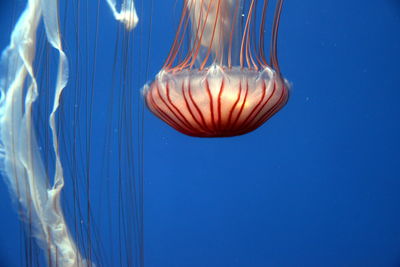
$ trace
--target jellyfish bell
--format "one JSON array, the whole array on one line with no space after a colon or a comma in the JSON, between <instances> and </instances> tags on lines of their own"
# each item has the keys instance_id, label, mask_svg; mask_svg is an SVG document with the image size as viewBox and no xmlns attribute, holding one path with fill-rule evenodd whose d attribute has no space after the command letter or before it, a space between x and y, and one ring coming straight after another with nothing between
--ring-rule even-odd
<instances>
[{"instance_id":1,"label":"jellyfish bell","mask_svg":"<svg viewBox=\"0 0 400 267\"><path fill-rule=\"evenodd\" d=\"M193 72L186 70L171 73L166 71L160 73L151 85L146 94L146 101L151 110L159 117L177 130L190 136L207 137L224 137L240 135L254 130L260 126L280 109L286 103L288 96L287 87L280 76L272 69L267 67L260 71L237 68L225 69L219 65L215 64L204 70Z\"/></svg>"},{"instance_id":2,"label":"jellyfish bell","mask_svg":"<svg viewBox=\"0 0 400 267\"><path fill-rule=\"evenodd\" d=\"M182 15L175 39L168 57L162 69L151 84L144 87L145 99L148 107L159 118L180 132L191 136L202 137L225 137L245 134L258 128L284 106L288 99L288 84L281 75L277 58L277 38L280 15L284 0L277 1L272 24L272 32L270 52L270 63L266 60L264 48L264 33L267 14L268 0L264 0L261 10L261 20L256 34L257 19L255 15L258 7L256 0L250 1L248 8L244 8L243 2L239 0L185 0ZM188 48L183 45L186 38L190 38L190 44ZM182 50L187 53L181 60Z\"/></svg>"}]
</instances>

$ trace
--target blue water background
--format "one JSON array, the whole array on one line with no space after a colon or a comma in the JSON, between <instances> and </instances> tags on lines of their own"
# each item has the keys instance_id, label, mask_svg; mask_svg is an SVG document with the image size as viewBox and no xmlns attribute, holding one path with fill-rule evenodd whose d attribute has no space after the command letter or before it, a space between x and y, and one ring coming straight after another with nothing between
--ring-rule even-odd
<instances>
[{"instance_id":1,"label":"blue water background","mask_svg":"<svg viewBox=\"0 0 400 267\"><path fill-rule=\"evenodd\" d=\"M149 113L145 114L144 164L145 198L145 267L208 267L324 266L400 266L400 105L400 4L397 0L339 1L305 1L286 1L282 17L279 39L279 56L282 72L293 85L288 105L261 128L245 136L223 139L202 139L187 137L173 130ZM174 0L156 0L152 14L149 3L145 2L138 15L144 22L153 17L149 70L149 79L156 74L162 65L173 39L179 10L174 10ZM21 229L4 182L0 187L0 266L19 266L21 255ZM0 8L0 49L6 46L11 25L13 1L1 1ZM102 27L114 37L112 16L102 1ZM100 41L113 52L114 43L104 37Z\"/></svg>"}]
</instances>

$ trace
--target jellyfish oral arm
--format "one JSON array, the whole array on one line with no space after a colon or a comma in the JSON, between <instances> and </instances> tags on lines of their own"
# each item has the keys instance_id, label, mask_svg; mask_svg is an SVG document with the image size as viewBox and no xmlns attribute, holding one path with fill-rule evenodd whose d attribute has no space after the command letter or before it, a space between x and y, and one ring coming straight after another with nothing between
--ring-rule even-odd
<instances>
[{"instance_id":1,"label":"jellyfish oral arm","mask_svg":"<svg viewBox=\"0 0 400 267\"><path fill-rule=\"evenodd\" d=\"M236 16L232 16L232 14L236 14L235 10L240 4L241 0L228 0L222 1L206 0L202 1L194 0L189 0L187 3L187 7L190 11L190 18L192 22L193 43L197 46L195 50L200 50L200 46L207 48L211 51L218 57L222 57L223 54L219 52L224 51L226 46L229 42L232 25L234 25ZM207 53L204 55L198 58L198 60L202 60L207 57Z\"/></svg>"},{"instance_id":2,"label":"jellyfish oral arm","mask_svg":"<svg viewBox=\"0 0 400 267\"><path fill-rule=\"evenodd\" d=\"M118 13L116 5L116 0L106 0L114 16L114 18L124 24L127 30L131 30L135 28L139 20L139 18L138 18L133 0L123 0L123 2L121 5L121 9Z\"/></svg>"},{"instance_id":3,"label":"jellyfish oral arm","mask_svg":"<svg viewBox=\"0 0 400 267\"><path fill-rule=\"evenodd\" d=\"M58 150L58 139L55 124L55 115L58 109L60 96L67 82L68 76L68 66L67 59L62 49L58 24L59 19L57 1L47 0L29 0L12 33L10 44L3 52L1 58L0 89L1 89L0 108L0 158L2 175L9 187L10 193L16 201L22 218L33 227L33 235L46 254L49 266L87 266L87 262L83 259L68 229L60 204L60 194L64 185L63 171ZM53 139L53 150L56 161L54 183L51 187L47 185L46 174L35 132L32 114L33 105L40 91L34 75L33 62L35 55L36 33L39 21L42 17L45 25L47 40L59 53L59 61L53 108L49 116L49 123Z\"/></svg>"}]
</instances>

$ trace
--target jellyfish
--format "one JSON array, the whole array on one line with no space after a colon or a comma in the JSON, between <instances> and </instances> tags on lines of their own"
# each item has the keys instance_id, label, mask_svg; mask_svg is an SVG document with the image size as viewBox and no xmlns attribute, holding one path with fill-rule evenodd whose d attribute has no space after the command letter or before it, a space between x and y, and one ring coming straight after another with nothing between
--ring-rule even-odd
<instances>
[{"instance_id":1,"label":"jellyfish","mask_svg":"<svg viewBox=\"0 0 400 267\"><path fill-rule=\"evenodd\" d=\"M20 216L26 227L42 249L48 266L95 266L89 252L89 257L85 257L76 242L66 221L60 199L65 183L65 172L60 151L59 112L62 96L68 83L69 72L68 59L62 44L58 1L48 0L28 0L25 8L18 20L12 33L10 43L1 55L0 92L0 159L2 175L16 204ZM57 56L56 71L52 73L54 82L51 86L52 91L46 91L38 81L36 74L41 72L40 66L34 64L41 56L36 54L37 38L37 30L41 21L44 26L45 35L49 45L56 51ZM42 95L53 96L53 104L47 115L48 122L43 128L49 127L51 142L49 153L55 164L51 167L54 176L49 178L49 172L45 163L42 150L47 145L38 138L39 123L35 118L35 113L38 108L35 103ZM121 10L117 11L115 0L107 0L113 14L116 19L125 25L126 30L132 30L136 25L138 21L133 0L124 0L121 6Z\"/></svg>"},{"instance_id":2,"label":"jellyfish","mask_svg":"<svg viewBox=\"0 0 400 267\"><path fill-rule=\"evenodd\" d=\"M285 105L288 99L288 84L283 77L280 70L277 57L277 44L278 30L283 0L277 1L272 24L272 30L270 46L270 59L267 63L264 41L268 5L269 1L264 0L262 5L258 5L256 0L249 1L235 0L184 0L184 6L174 42L165 63L153 82L143 88L147 106L156 116L178 131L190 136L201 137L225 137L243 135L258 128ZM256 17L259 11L261 18Z\"/></svg>"},{"instance_id":3,"label":"jellyfish","mask_svg":"<svg viewBox=\"0 0 400 267\"><path fill-rule=\"evenodd\" d=\"M146 72L132 64L132 34L127 32L134 29L139 20L132 0L104 0L93 1L97 6L81 1L29 0L13 31L10 44L2 54L0 81L0 159L2 175L26 228L28 246L32 246L30 239L36 240L48 266L143 266L143 210L137 207L144 196L131 193L137 188L143 187L142 181L132 179L133 173L141 170L141 162L136 163L132 159L135 153L141 153L133 136L136 126L132 121L133 117L140 117L141 107L132 105L133 93L132 86L138 74ZM257 1L221 0L186 0L176 38L165 64L153 83L145 87L144 94L148 107L158 116L179 131L195 136L230 136L243 134L256 128L280 109L287 100L287 85L280 72L276 56L276 43L282 0L278 4L274 19L271 46L271 61L267 64L264 51L264 22L259 22ZM104 78L93 69L102 64L102 55L96 47L99 42L97 25L88 31L84 11L101 21L99 6L104 2L108 5L110 14L123 25L116 27L115 66L106 74L112 77L112 86L106 86L112 108L101 107L107 114L105 126L99 130L92 121L98 111L95 99L101 88L96 88L96 79ZM106 204L99 208L103 214L107 214L107 223L96 221L93 198L101 198ZM113 143L116 148L106 144L103 151L94 145L92 137L99 134L106 135L105 144ZM65 45L67 31L75 22L76 43ZM30 256L29 248L26 264L43 266L36 256ZM45 26L43 35L48 47L37 42L41 35L38 31L41 23ZM261 8L262 21L267 20L267 0ZM51 76L48 82L40 82L40 76ZM104 229L111 229L107 238L98 237L104 234ZM93 157L105 157L100 165ZM91 54L81 58L82 49ZM40 103L48 103L49 109L43 108ZM68 193L73 197L68 199L62 200ZM116 196L109 196L108 191L114 191ZM132 242L131 237L139 239L138 243ZM104 171L104 177L95 176ZM257 31L259 40L254 42ZM99 179L105 184L97 185ZM45 62L47 56L52 63ZM57 5L65 5L63 10ZM83 43L93 39L93 43ZM258 31L255 24L260 24Z\"/></svg>"}]
</instances>

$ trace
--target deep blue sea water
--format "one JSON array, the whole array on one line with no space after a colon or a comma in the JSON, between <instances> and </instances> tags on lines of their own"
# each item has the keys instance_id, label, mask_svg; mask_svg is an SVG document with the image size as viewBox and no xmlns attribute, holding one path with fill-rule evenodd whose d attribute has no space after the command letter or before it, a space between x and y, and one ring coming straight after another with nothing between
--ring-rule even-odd
<instances>
[{"instance_id":1,"label":"deep blue sea water","mask_svg":"<svg viewBox=\"0 0 400 267\"><path fill-rule=\"evenodd\" d=\"M261 128L245 136L217 139L203 139L188 137L175 131L148 112L144 114L143 164L144 176L144 258L146 267L206 267L366 266L389 267L400 266L400 90L400 2L396 0L338 1L287 1L283 10L279 38L279 57L282 73L292 84L290 99L287 105ZM135 53L135 63L140 61L139 67L132 72L136 92L159 71L169 51L180 12L174 0L154 0L138 2L138 13L141 23L136 30L132 44L143 42L147 48ZM4 183L0 183L0 266L21 266L24 261L23 231ZM100 1L99 44L97 58L96 96L100 103L108 100L101 96L109 89L114 50L116 24L104 1ZM13 21L24 5L24 1L0 0L0 50L7 45ZM107 109L96 106L95 120L100 121L107 119ZM73 35L67 26L66 48ZM93 16L96 8L81 11ZM96 187L92 193L95 202L99 197ZM143 68L148 66L148 76Z\"/></svg>"}]
</instances>

